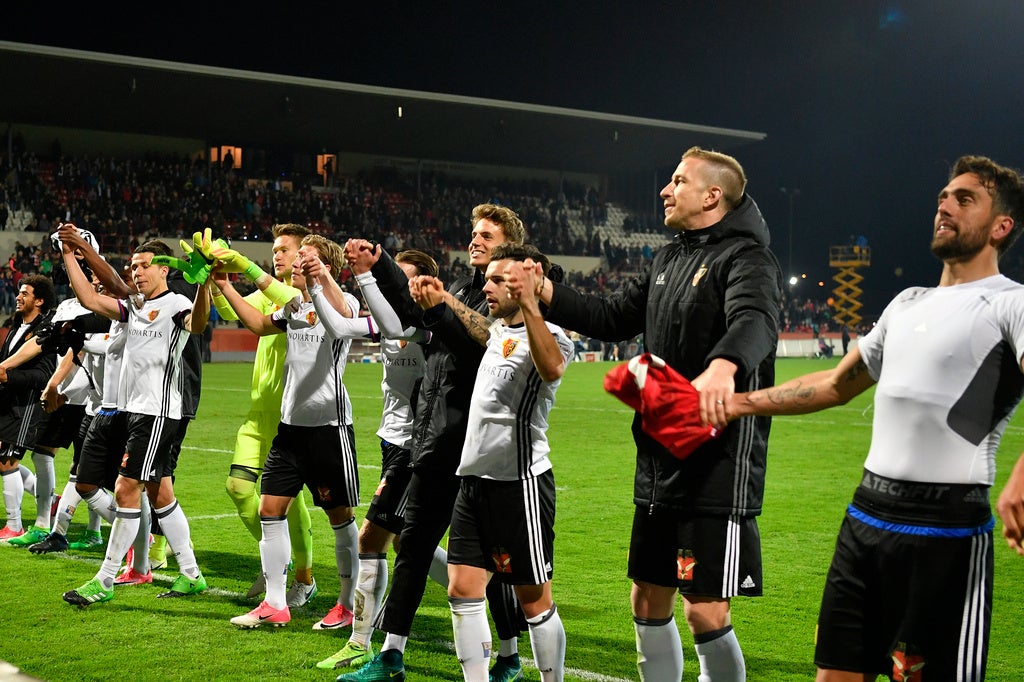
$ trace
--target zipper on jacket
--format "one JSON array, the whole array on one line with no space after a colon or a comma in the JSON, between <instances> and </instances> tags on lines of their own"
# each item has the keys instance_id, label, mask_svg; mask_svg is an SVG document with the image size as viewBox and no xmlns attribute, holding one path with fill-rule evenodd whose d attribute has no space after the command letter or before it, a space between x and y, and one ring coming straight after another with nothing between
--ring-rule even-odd
<instances>
[{"instance_id":1,"label":"zipper on jacket","mask_svg":"<svg viewBox=\"0 0 1024 682\"><path fill-rule=\"evenodd\" d=\"M653 469L652 474L651 496L649 501L648 516L653 515L655 508L655 500L659 475L657 460L657 458L652 456L651 460Z\"/></svg>"}]
</instances>

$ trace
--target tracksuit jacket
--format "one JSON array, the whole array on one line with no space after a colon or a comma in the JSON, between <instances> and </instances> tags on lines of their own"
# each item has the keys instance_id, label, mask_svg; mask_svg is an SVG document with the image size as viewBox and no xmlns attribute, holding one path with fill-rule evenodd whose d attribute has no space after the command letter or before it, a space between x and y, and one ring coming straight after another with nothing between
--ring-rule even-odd
<instances>
[{"instance_id":1,"label":"tracksuit jacket","mask_svg":"<svg viewBox=\"0 0 1024 682\"><path fill-rule=\"evenodd\" d=\"M649 268L615 293L604 296L583 294L556 283L546 318L560 326L606 341L617 341L643 334L644 349L662 358L687 379L695 379L715 357L729 359L739 367L734 379L737 393L773 385L783 278L777 261L769 246L768 228L755 202L745 194L739 205L716 224L700 230L680 231L672 242L657 251ZM770 417L745 417L729 424L720 437L705 444L681 462L642 430L638 414L631 426L637 449L634 488L634 503L649 510L670 510L685 514L759 516L762 507Z\"/></svg>"}]
</instances>

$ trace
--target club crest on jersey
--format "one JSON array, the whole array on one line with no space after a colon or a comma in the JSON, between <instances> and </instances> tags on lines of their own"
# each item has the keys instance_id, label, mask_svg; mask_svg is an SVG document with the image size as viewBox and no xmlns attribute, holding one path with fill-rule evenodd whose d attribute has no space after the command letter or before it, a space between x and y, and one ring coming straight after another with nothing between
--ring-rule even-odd
<instances>
[{"instance_id":1,"label":"club crest on jersey","mask_svg":"<svg viewBox=\"0 0 1024 682\"><path fill-rule=\"evenodd\" d=\"M159 315L160 310L152 310L148 312L147 317L150 322L152 322L156 320Z\"/></svg>"},{"instance_id":2,"label":"club crest on jersey","mask_svg":"<svg viewBox=\"0 0 1024 682\"><path fill-rule=\"evenodd\" d=\"M519 343L519 339L507 338L502 343L502 353L504 358L510 357L515 351Z\"/></svg>"},{"instance_id":3,"label":"club crest on jersey","mask_svg":"<svg viewBox=\"0 0 1024 682\"><path fill-rule=\"evenodd\" d=\"M496 573L512 573L510 555L502 548L498 548L498 550L492 554L492 560L494 564Z\"/></svg>"},{"instance_id":4,"label":"club crest on jersey","mask_svg":"<svg viewBox=\"0 0 1024 682\"><path fill-rule=\"evenodd\" d=\"M306 321L311 327L316 325L317 321L317 315L315 311L311 310L307 312L305 317Z\"/></svg>"},{"instance_id":5,"label":"club crest on jersey","mask_svg":"<svg viewBox=\"0 0 1024 682\"><path fill-rule=\"evenodd\" d=\"M691 550L680 550L677 559L677 579L681 581L693 581L693 572L697 562L696 561Z\"/></svg>"},{"instance_id":6,"label":"club crest on jersey","mask_svg":"<svg viewBox=\"0 0 1024 682\"><path fill-rule=\"evenodd\" d=\"M708 270L706 264L702 264L698 270L693 277L691 284L692 287L696 287L701 279L707 274Z\"/></svg>"},{"instance_id":7,"label":"club crest on jersey","mask_svg":"<svg viewBox=\"0 0 1024 682\"><path fill-rule=\"evenodd\" d=\"M925 665L925 661L923 655L911 655L907 650L911 648L904 642L899 642L892 653L893 667L892 680L895 682L921 682L923 674L922 670Z\"/></svg>"}]
</instances>

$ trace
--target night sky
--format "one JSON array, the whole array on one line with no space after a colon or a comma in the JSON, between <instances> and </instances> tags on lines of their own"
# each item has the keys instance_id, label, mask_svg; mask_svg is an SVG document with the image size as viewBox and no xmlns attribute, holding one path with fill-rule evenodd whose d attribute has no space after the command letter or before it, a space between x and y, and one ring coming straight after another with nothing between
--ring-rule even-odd
<instances>
[{"instance_id":1,"label":"night sky","mask_svg":"<svg viewBox=\"0 0 1024 682\"><path fill-rule=\"evenodd\" d=\"M827 247L864 235L872 248L873 267L864 271L868 305L875 308L904 286L936 284L941 264L927 253L936 197L955 158L973 152L1015 167L1024 167L1021 107L1024 97L1024 4L1020 0L807 2L717 2L547 3L478 2L461 11L459 3L340 2L281 4L268 11L250 3L240 12L204 7L190 11L188 2L154 9L138 2L114 18L101 16L97 3L57 12L48 4L25 9L23 3L0 25L0 39L357 83L510 100L764 132L767 140L732 150L748 172L748 190L761 207L773 232L773 246L785 268L789 250L790 198L781 188L800 190L792 203L793 269L831 286ZM665 149L666 165L674 164L683 149Z\"/></svg>"}]
</instances>

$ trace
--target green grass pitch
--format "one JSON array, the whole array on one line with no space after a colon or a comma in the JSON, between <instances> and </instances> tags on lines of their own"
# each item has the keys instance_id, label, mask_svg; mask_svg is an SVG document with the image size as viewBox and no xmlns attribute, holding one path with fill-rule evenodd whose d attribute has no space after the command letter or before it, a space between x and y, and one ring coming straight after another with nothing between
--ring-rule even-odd
<instances>
[{"instance_id":1,"label":"green grass pitch","mask_svg":"<svg viewBox=\"0 0 1024 682\"><path fill-rule=\"evenodd\" d=\"M156 594L173 580L175 569L159 571L154 585L116 589L115 600L81 609L64 604L59 595L91 578L103 557L100 549L32 557L26 550L0 546L0 565L6 578L0 610L4 630L0 658L43 680L333 680L335 675L315 668L313 664L342 646L348 633L310 630L336 600L338 583L333 556L333 539L324 514L314 509L315 572L321 591L309 606L295 610L287 628L238 631L227 620L253 607L241 597L259 571L258 547L236 516L224 489L235 433L247 409L250 365L241 363L206 364L200 417L190 428L177 474L176 493L191 523L196 555L212 589L198 598L157 601ZM625 564L632 510L631 496L634 452L629 432L630 410L602 390L602 378L610 363L575 363L567 371L551 419L550 438L558 493L554 593L567 633L566 680L637 680ZM765 597L733 601L733 620L746 658L749 681L812 680L814 627L822 586L839 523L859 477L870 437L870 392L847 405L811 416L776 418L771 434L765 512L760 519L764 557ZM1020 680L1022 628L1018 594L1024 582L1024 561L1006 547L997 524L995 594L988 680L996 682ZM429 583L406 653L408 680L462 680L451 642L451 623L445 595L437 585ZM375 434L381 405L380 364L350 364L345 375L354 406L363 506L356 512L360 521L379 475L380 451ZM1016 416L1002 441L995 498L1024 444L1024 423ZM831 365L829 360L779 360L779 380ZM687 680L696 680L698 667L689 636L683 636ZM65 484L70 455L61 451L56 462L58 491ZM31 524L35 506L26 497L22 515ZM76 516L73 535L85 520L84 504ZM520 653L530 657L528 637L521 638ZM526 679L539 680L537 670L527 667Z\"/></svg>"}]
</instances>

